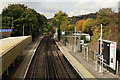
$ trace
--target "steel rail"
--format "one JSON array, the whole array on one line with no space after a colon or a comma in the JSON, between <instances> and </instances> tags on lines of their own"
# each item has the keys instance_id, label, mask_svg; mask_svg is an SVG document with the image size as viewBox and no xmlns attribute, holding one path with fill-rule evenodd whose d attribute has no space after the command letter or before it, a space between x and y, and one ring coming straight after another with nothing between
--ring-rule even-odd
<instances>
[{"instance_id":1,"label":"steel rail","mask_svg":"<svg viewBox=\"0 0 120 80\"><path fill-rule=\"evenodd\" d=\"M48 59L47 50L45 53L45 79L49 79L50 78L49 75L49 70L48 63ZM47 46L49 42L49 39L46 45ZM48 50L48 47L47 48Z\"/></svg>"},{"instance_id":2,"label":"steel rail","mask_svg":"<svg viewBox=\"0 0 120 80\"><path fill-rule=\"evenodd\" d=\"M71 76L70 75L69 71L67 69L65 66L61 58L60 58L60 56L57 50L56 46L54 46L56 52L60 61L60 60L68 76L68 75L70 80L72 80ZM54 42L54 39L53 39ZM55 43L55 42L54 43ZM56 45L56 44L55 44Z\"/></svg>"},{"instance_id":3,"label":"steel rail","mask_svg":"<svg viewBox=\"0 0 120 80\"><path fill-rule=\"evenodd\" d=\"M34 55L37 55L38 54L38 55L36 59L34 68L32 80L35 80L36 76L37 66L38 68L38 63L37 63L39 59L39 56L40 54L37 53L37 54ZM38 46L37 50L39 48ZM42 43L41 42L41 44L42 44ZM39 46L40 46L40 45L39 44Z\"/></svg>"},{"instance_id":4,"label":"steel rail","mask_svg":"<svg viewBox=\"0 0 120 80\"><path fill-rule=\"evenodd\" d=\"M56 68L55 65L53 58L53 55L51 54L53 54L50 46L50 42L49 45L50 49L49 47L50 53L51 62L54 63L52 65L56 79L59 80L61 78L59 76Z\"/></svg>"}]
</instances>

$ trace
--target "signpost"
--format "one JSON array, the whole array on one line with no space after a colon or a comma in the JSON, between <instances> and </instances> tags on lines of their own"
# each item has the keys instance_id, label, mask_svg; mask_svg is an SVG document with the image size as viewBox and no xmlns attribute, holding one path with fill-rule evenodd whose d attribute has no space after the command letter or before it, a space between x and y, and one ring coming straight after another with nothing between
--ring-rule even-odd
<instances>
[{"instance_id":1,"label":"signpost","mask_svg":"<svg viewBox=\"0 0 120 80\"><path fill-rule=\"evenodd\" d=\"M116 42L111 41L107 40L102 40L102 51L103 59L103 63L109 67L114 70L116 70ZM101 51L100 47L101 43L100 45L101 41L100 38L98 42L99 42L99 53L97 54L100 54L100 49Z\"/></svg>"},{"instance_id":2,"label":"signpost","mask_svg":"<svg viewBox=\"0 0 120 80\"><path fill-rule=\"evenodd\" d=\"M12 29L0 29L0 32L12 32Z\"/></svg>"}]
</instances>

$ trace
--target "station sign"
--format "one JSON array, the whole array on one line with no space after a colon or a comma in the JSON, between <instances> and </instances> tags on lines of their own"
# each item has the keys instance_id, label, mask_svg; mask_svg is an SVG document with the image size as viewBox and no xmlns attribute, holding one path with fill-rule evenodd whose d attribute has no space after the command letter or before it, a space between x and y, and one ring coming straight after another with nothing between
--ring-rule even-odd
<instances>
[{"instance_id":1,"label":"station sign","mask_svg":"<svg viewBox=\"0 0 120 80\"><path fill-rule=\"evenodd\" d=\"M105 64L109 65L110 68L114 70L116 70L116 42L106 40L102 40L102 53L104 61ZM100 44L101 40L99 38L98 43L98 52L100 55Z\"/></svg>"},{"instance_id":2,"label":"station sign","mask_svg":"<svg viewBox=\"0 0 120 80\"><path fill-rule=\"evenodd\" d=\"M0 32L12 32L12 29L0 29Z\"/></svg>"}]
</instances>

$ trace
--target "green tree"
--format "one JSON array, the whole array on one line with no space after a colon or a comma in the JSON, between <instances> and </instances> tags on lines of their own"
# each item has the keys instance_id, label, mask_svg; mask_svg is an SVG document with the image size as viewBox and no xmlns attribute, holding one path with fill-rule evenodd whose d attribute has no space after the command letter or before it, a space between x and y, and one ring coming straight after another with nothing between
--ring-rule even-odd
<instances>
[{"instance_id":1,"label":"green tree","mask_svg":"<svg viewBox=\"0 0 120 80\"><path fill-rule=\"evenodd\" d=\"M71 19L69 18L67 19L64 21L63 20L61 26L60 24L60 29L63 31L69 31L72 27L71 23Z\"/></svg>"},{"instance_id":2,"label":"green tree","mask_svg":"<svg viewBox=\"0 0 120 80\"><path fill-rule=\"evenodd\" d=\"M103 24L103 26L105 26L109 24L109 16L110 14L114 13L111 8L102 8L102 10L101 8L97 14L96 24L98 25Z\"/></svg>"},{"instance_id":3,"label":"green tree","mask_svg":"<svg viewBox=\"0 0 120 80\"><path fill-rule=\"evenodd\" d=\"M58 39L60 40L61 31L60 27L63 22L64 24L64 20L65 21L67 22L65 25L63 25L61 26L66 28L67 24L68 23L69 23L69 20L67 21L66 20L68 19L68 15L65 13L61 11L57 12L59 13L56 13L52 21L52 25L57 27L58 29L57 33L58 31Z\"/></svg>"},{"instance_id":4,"label":"green tree","mask_svg":"<svg viewBox=\"0 0 120 80\"><path fill-rule=\"evenodd\" d=\"M23 31L23 24L24 26L25 35L29 35L32 34L33 38L39 35L41 31L42 33L43 31L44 24L45 25L47 24L47 20L45 16L36 12L34 9L26 8L28 7L23 4L10 4L8 7L3 9L2 14L2 26L6 28L11 28L11 26L13 29L12 36L21 36L23 32L22 29ZM13 22L13 26L12 26L12 22Z\"/></svg>"},{"instance_id":5,"label":"green tree","mask_svg":"<svg viewBox=\"0 0 120 80\"><path fill-rule=\"evenodd\" d=\"M94 28L93 29L94 32L93 33L92 40L100 38L100 33L101 29L100 24L104 25L103 26L103 30L102 28L103 32L102 30L103 34L103 38L106 39L108 38L111 32L110 23L111 25L111 19L110 21L111 17L109 16L115 12L111 10L113 9L109 8L102 8L102 10L101 8L97 14L96 23Z\"/></svg>"},{"instance_id":6,"label":"green tree","mask_svg":"<svg viewBox=\"0 0 120 80\"><path fill-rule=\"evenodd\" d=\"M82 32L87 33L89 33L91 36L92 34L93 30L92 32L92 27L94 27L95 21L93 19L89 18L83 23Z\"/></svg>"}]
</instances>

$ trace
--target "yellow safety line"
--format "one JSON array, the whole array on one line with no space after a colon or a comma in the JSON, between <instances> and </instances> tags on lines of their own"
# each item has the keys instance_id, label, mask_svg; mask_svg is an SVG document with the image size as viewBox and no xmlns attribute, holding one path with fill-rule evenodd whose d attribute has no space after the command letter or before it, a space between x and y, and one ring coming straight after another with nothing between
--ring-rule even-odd
<instances>
[{"instance_id":1,"label":"yellow safety line","mask_svg":"<svg viewBox=\"0 0 120 80\"><path fill-rule=\"evenodd\" d=\"M66 52L79 64L90 74L94 79L95 77L87 70L86 69L86 68L81 65L69 52L63 47Z\"/></svg>"},{"instance_id":2,"label":"yellow safety line","mask_svg":"<svg viewBox=\"0 0 120 80\"><path fill-rule=\"evenodd\" d=\"M19 70L27 58L28 54L30 53L31 49L34 49L32 48L36 45L34 45L27 54L27 55L24 60L23 60L21 64L13 76L12 80L13 80Z\"/></svg>"}]
</instances>

